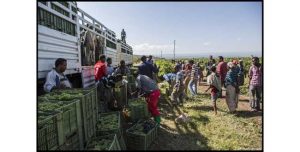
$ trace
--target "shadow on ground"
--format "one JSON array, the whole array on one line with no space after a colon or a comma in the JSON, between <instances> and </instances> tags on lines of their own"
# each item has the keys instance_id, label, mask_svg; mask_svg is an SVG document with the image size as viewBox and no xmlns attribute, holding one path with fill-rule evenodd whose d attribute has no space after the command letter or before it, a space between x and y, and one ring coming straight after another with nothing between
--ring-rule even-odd
<instances>
[{"instance_id":1,"label":"shadow on ground","mask_svg":"<svg viewBox=\"0 0 300 152\"><path fill-rule=\"evenodd\" d=\"M192 109L202 111L213 111L213 107L211 106L193 106L189 107L185 107L188 109ZM224 112L228 112L223 110L221 110L223 109L218 108L218 111Z\"/></svg>"},{"instance_id":2,"label":"shadow on ground","mask_svg":"<svg viewBox=\"0 0 300 152\"><path fill-rule=\"evenodd\" d=\"M240 117L247 118L259 116L262 116L262 112L260 111L256 112L250 111L237 111L235 114L235 116Z\"/></svg>"},{"instance_id":3,"label":"shadow on ground","mask_svg":"<svg viewBox=\"0 0 300 152\"><path fill-rule=\"evenodd\" d=\"M200 133L198 129L196 124L192 121L191 121L187 123L176 123L175 120L179 115L183 113L183 112L180 108L180 106L175 106L171 104L167 96L163 95L162 95L160 100L159 102L159 106L162 118L163 118L174 123L171 123L176 125L172 128L168 126L172 124L169 124L161 123L161 128L159 129L158 138L152 143L148 149L151 150L207 150L211 149L207 144L208 139ZM191 119L194 119L201 122L205 124L209 121L209 117L200 116L198 117L191 117Z\"/></svg>"}]
</instances>

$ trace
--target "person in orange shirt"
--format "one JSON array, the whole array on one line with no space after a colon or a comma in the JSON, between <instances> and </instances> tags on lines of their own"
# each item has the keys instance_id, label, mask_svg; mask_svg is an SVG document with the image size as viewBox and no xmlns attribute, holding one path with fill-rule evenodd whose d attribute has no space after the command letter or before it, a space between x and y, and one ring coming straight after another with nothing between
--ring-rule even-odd
<instances>
[{"instance_id":1,"label":"person in orange shirt","mask_svg":"<svg viewBox=\"0 0 300 152\"><path fill-rule=\"evenodd\" d=\"M100 80L102 77L107 75L107 71L106 68L107 68L105 63L106 57L105 55L101 55L100 58L100 60L95 64L94 68L95 80L96 82Z\"/></svg>"},{"instance_id":2,"label":"person in orange shirt","mask_svg":"<svg viewBox=\"0 0 300 152\"><path fill-rule=\"evenodd\" d=\"M107 112L108 110L108 100L106 100L107 95L109 90L105 88L105 87L101 80L102 78L107 76L106 63L105 64L106 56L101 54L100 59L95 65L94 68L95 79L97 87L98 102L99 108L98 106L99 112Z\"/></svg>"}]
</instances>

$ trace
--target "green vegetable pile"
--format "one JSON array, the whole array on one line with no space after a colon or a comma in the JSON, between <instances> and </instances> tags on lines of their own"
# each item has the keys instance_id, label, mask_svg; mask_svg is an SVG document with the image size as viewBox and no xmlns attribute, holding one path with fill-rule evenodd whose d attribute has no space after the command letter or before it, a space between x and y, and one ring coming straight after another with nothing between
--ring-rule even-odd
<instances>
[{"instance_id":1,"label":"green vegetable pile","mask_svg":"<svg viewBox=\"0 0 300 152\"><path fill-rule=\"evenodd\" d=\"M45 97L49 100L54 100L67 101L74 100L72 99L83 97L83 93L68 93L62 92L64 93L53 93L44 95L44 97Z\"/></svg>"},{"instance_id":2,"label":"green vegetable pile","mask_svg":"<svg viewBox=\"0 0 300 152\"><path fill-rule=\"evenodd\" d=\"M73 102L74 101L49 101L47 98L41 97L38 102L38 122L43 120L58 113L62 111L63 110L59 108L62 108L64 106L69 104ZM67 110L66 108L65 110Z\"/></svg>"},{"instance_id":3,"label":"green vegetable pile","mask_svg":"<svg viewBox=\"0 0 300 152\"><path fill-rule=\"evenodd\" d=\"M143 132L144 129L142 125L143 124L137 124L136 126L128 130L128 132L129 132L139 135L145 135L144 130Z\"/></svg>"},{"instance_id":4,"label":"green vegetable pile","mask_svg":"<svg viewBox=\"0 0 300 152\"><path fill-rule=\"evenodd\" d=\"M140 135L145 135L156 126L156 122L155 122L151 119L149 119L138 123L133 127L128 130L128 132L129 132Z\"/></svg>"},{"instance_id":5,"label":"green vegetable pile","mask_svg":"<svg viewBox=\"0 0 300 152\"><path fill-rule=\"evenodd\" d=\"M65 89L61 90L58 90L52 91L56 93L60 93L75 94L85 94L91 92L89 90L81 89Z\"/></svg>"},{"instance_id":6,"label":"green vegetable pile","mask_svg":"<svg viewBox=\"0 0 300 152\"><path fill-rule=\"evenodd\" d=\"M149 113L147 103L146 103L144 98L137 98L133 99L129 99L128 106L129 104L128 110L129 108L128 115L133 121L136 121L138 119L148 117Z\"/></svg>"},{"instance_id":7,"label":"green vegetable pile","mask_svg":"<svg viewBox=\"0 0 300 152\"><path fill-rule=\"evenodd\" d=\"M70 89L68 90L57 90L53 92L46 94L42 96L38 97L38 122L39 122L62 111L62 109L59 109L66 105L71 103L74 99L82 97L84 92L82 89Z\"/></svg>"},{"instance_id":8,"label":"green vegetable pile","mask_svg":"<svg viewBox=\"0 0 300 152\"><path fill-rule=\"evenodd\" d=\"M114 130L119 128L119 118L117 113L112 113L114 114L104 115L100 115L100 117L97 123L97 130L101 132L102 131Z\"/></svg>"},{"instance_id":9,"label":"green vegetable pile","mask_svg":"<svg viewBox=\"0 0 300 152\"><path fill-rule=\"evenodd\" d=\"M89 150L109 150L109 148L111 145L114 139L113 140L112 136L110 136L105 138L94 140L87 146L88 151Z\"/></svg>"},{"instance_id":10,"label":"green vegetable pile","mask_svg":"<svg viewBox=\"0 0 300 152\"><path fill-rule=\"evenodd\" d=\"M146 103L143 98L138 98L134 99L128 99L129 101L129 107L143 106L147 104Z\"/></svg>"}]
</instances>

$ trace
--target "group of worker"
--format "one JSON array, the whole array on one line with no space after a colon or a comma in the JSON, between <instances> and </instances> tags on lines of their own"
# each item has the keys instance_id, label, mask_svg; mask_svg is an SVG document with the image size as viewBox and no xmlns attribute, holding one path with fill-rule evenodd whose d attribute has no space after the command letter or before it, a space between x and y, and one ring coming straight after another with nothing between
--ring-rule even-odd
<instances>
[{"instance_id":1,"label":"group of worker","mask_svg":"<svg viewBox=\"0 0 300 152\"><path fill-rule=\"evenodd\" d=\"M153 61L151 56L147 57L142 55L141 59L141 63L138 67L138 71L137 71L133 73L132 74L135 78L136 88L137 89L133 90L129 87L127 91L128 91L129 95L132 96L145 97L147 104L149 112L151 113L154 118L154 119L159 125L161 120L159 111L157 106L158 100L160 96L160 91L157 85L157 81L154 80L159 70L159 69ZM126 75L131 74L130 71L126 66L124 61L120 61L120 66L116 69L114 70L111 66L111 60L107 60L107 64L105 64L105 56L104 55L100 56L100 61L98 61L94 67L95 69L95 78L96 82L100 81L101 82L106 82L101 80L101 78L104 79L110 78L110 75L114 76L115 79L114 82L121 80L117 78L120 74L122 76ZM114 97L112 92L112 94L109 95L105 94L101 94L99 95L106 98L103 98L104 101L110 101L109 97ZM99 90L109 90L108 88L104 89L103 88L99 88ZM99 87L104 87L100 83ZM111 93L111 91L107 91L109 92ZM113 100L116 101L116 99Z\"/></svg>"},{"instance_id":2,"label":"group of worker","mask_svg":"<svg viewBox=\"0 0 300 152\"><path fill-rule=\"evenodd\" d=\"M158 124L161 122L160 112L157 105L160 95L160 90L157 84L159 80L162 81L167 81L169 84L169 91L171 94L171 100L173 104L179 105L183 105L183 100L188 98L187 94L187 90L189 90L192 98L198 95L197 88L203 79L203 70L200 66L200 62L194 63L194 60L190 60L186 63L179 61L176 62L173 72L164 74L158 78L159 66L158 68L151 56L147 57L143 55L137 71L131 74L136 78L136 90L129 89L129 94L132 96L136 95L140 97L145 97L148 107L148 109ZM209 60L206 64L207 82L209 86L206 91L210 90L212 104L215 114L217 114L217 109L216 102L218 98L222 98L222 86L226 91L226 102L230 112L235 112L238 106L239 86L243 85L244 83L245 72L242 60L233 60L227 63L225 62L223 57L219 55L219 60L218 64L210 55ZM104 55L100 55L100 59L94 66L96 84L98 88L99 101L103 102L105 107L104 112L107 112L108 103L113 103L114 107L116 107L117 102L113 95L114 93L113 89L116 82L121 81L123 76L130 74L130 70L126 65L124 60L121 60L119 66L115 69L112 65L112 59L108 58ZM249 70L249 80L250 106L253 111L260 111L260 106L262 83L262 68L258 57L252 57L252 65ZM55 62L55 68L48 73L44 87L45 92L50 92L55 89L60 89L73 88L67 77L63 74L67 66L67 60L59 57Z\"/></svg>"},{"instance_id":3,"label":"group of worker","mask_svg":"<svg viewBox=\"0 0 300 152\"><path fill-rule=\"evenodd\" d=\"M233 60L227 63L225 62L223 57L219 55L219 61L217 64L211 55L208 61L205 66L206 70L206 74L208 87L206 91L210 90L212 104L215 114L217 114L217 109L216 102L218 98L223 98L222 93L222 88L226 89L226 94L225 98L229 111L233 113L237 110L240 90L240 88L238 88L244 84L246 74L242 60ZM192 97L197 96L197 85L200 86L200 83L203 78L203 70L200 66L200 62L194 63L193 59L188 61L189 62L184 63L181 61L177 61L177 62L172 73L167 73L160 77L161 80L166 80L169 84L169 92L172 92L170 97L173 104L183 105L183 100L188 98L187 90L189 90ZM262 85L262 67L260 63L258 57L252 57L252 65L249 69L249 85L250 103L251 111L260 111L260 105Z\"/></svg>"},{"instance_id":4,"label":"group of worker","mask_svg":"<svg viewBox=\"0 0 300 152\"><path fill-rule=\"evenodd\" d=\"M219 58L219 63L210 67L211 74L207 77L207 82L209 85L209 89L211 89L211 96L215 113L217 113L216 103L217 97L222 97L222 87L224 87L226 91L226 101L229 111L233 113L236 112L238 105L240 90L240 86L244 85L246 74L242 60L233 60L227 63L226 63L221 55ZM249 69L248 75L249 79L249 91L250 105L251 111L261 111L260 104L262 97L261 98L262 88L262 66L259 62L259 57L252 57L252 64ZM210 61L212 61L212 57L210 57Z\"/></svg>"},{"instance_id":5,"label":"group of worker","mask_svg":"<svg viewBox=\"0 0 300 152\"><path fill-rule=\"evenodd\" d=\"M117 106L117 102L114 96L114 89L115 83L121 81L123 76L130 74L130 70L126 65L124 60L121 60L119 66L115 69L112 65L112 59L108 57L107 59L105 55L101 55L99 60L94 66L95 81L97 86L99 106L101 103L102 105L98 107L103 109L102 113L103 112L108 112L112 104L115 109ZM160 123L160 114L158 110L157 105L158 99L160 95L159 89L156 82L152 80L155 76L153 75L158 72L158 68L154 65L153 66L152 57L148 59L144 56L142 58L142 62L137 72L133 73L133 75L136 79L136 90L129 89L129 93L133 96L136 94L141 97L145 97L148 105L148 109L154 118L156 122ZM55 89L62 89L73 88L70 82L64 73L67 67L67 60L62 58L58 58L55 62L55 67L48 73L44 87L44 92L50 92Z\"/></svg>"}]
</instances>

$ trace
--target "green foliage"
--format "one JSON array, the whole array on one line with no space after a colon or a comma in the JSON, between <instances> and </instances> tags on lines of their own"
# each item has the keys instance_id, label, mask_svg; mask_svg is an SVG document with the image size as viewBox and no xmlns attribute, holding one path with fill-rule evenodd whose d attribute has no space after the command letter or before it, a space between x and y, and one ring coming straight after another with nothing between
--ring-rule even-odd
<instances>
[{"instance_id":1,"label":"green foliage","mask_svg":"<svg viewBox=\"0 0 300 152\"><path fill-rule=\"evenodd\" d=\"M173 72L175 70L174 66L175 68L175 64L174 64L170 61L169 60L165 60L161 59L162 60L156 60L155 62L158 67L160 67L160 69L158 75L160 76L164 74Z\"/></svg>"}]
</instances>

